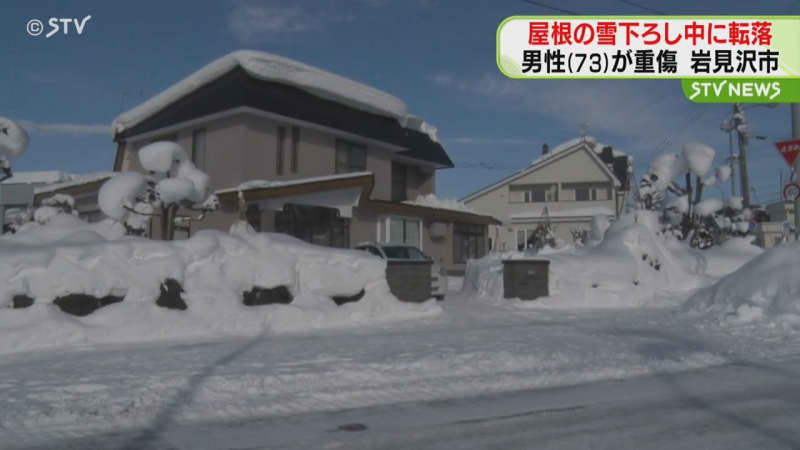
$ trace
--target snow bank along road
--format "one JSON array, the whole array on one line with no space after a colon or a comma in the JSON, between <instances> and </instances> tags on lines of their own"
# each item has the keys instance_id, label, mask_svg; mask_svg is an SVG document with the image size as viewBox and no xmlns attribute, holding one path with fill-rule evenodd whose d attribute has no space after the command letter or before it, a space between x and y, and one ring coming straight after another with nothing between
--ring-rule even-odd
<instances>
[{"instance_id":1,"label":"snow bank along road","mask_svg":"<svg viewBox=\"0 0 800 450\"><path fill-rule=\"evenodd\" d=\"M799 431L785 430L784 421L799 423L800 370L797 363L781 365L773 361L800 357L800 338L763 327L722 328L704 319L691 319L673 310L558 311L519 309L510 304L486 304L476 299L453 296L443 302L444 314L419 321L305 335L264 336L251 339L210 343L192 342L5 355L0 362L0 448L49 447L197 448L276 447L312 448L329 439L343 448L371 446L376 432L376 445L418 448L472 434L478 447L491 444L478 436L481 428L518 439L541 439L541 447L582 447L593 442L558 434L558 427L580 434L600 433L630 447L668 442L672 434L693 433L702 438L701 420L720 433L736 424L754 440L724 441L735 445L797 446ZM685 387L674 373L711 366L724 366L719 384L711 377ZM562 399L555 391L534 389L590 383L602 380L629 380L620 384L579 387ZM371 427L361 433L322 433L353 420ZM429 405L453 405L453 410L434 421L436 407ZM237 430L258 440L238 446ZM490 417L519 415L523 417L488 421ZM655 374L657 378L630 381L638 376ZM592 392L589 407L580 392ZM446 401L415 406L413 402ZM407 428L415 431L399 441ZM384 423L384 435L376 429Z\"/></svg>"}]
</instances>

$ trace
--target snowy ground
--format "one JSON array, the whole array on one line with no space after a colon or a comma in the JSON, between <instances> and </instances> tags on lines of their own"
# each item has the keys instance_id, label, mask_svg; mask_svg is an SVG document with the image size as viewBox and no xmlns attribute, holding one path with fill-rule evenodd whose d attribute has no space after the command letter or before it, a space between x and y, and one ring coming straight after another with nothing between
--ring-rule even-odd
<instances>
[{"instance_id":1,"label":"snowy ground","mask_svg":"<svg viewBox=\"0 0 800 450\"><path fill-rule=\"evenodd\" d=\"M452 294L442 304L443 314L407 322L365 326L356 330L315 331L314 335L266 335L254 338L209 342L181 342L92 348L5 355L0 363L0 448L50 447L217 448L292 446L285 427L253 444L246 423L277 420L290 424L316 414L413 402L444 401L554 387L618 380L740 363L759 364L800 357L800 335L758 325L723 326L711 319L689 315L675 309L563 310L525 308ZM424 418L411 413L395 419L412 424ZM199 433L212 423L228 431ZM312 447L324 444L324 434L315 437ZM341 436L334 433L329 438L341 444ZM524 394L534 403L536 392ZM231 427L242 430L241 441Z\"/></svg>"}]
</instances>

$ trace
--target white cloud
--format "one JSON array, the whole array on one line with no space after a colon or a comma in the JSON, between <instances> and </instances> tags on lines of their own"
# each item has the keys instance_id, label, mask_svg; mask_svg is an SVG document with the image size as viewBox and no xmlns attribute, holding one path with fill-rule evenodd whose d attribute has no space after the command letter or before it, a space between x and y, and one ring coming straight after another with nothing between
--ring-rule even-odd
<instances>
[{"instance_id":1,"label":"white cloud","mask_svg":"<svg viewBox=\"0 0 800 450\"><path fill-rule=\"evenodd\" d=\"M450 86L453 82L455 78L452 73L444 72L434 73L426 76L427 79L440 86Z\"/></svg>"},{"instance_id":2,"label":"white cloud","mask_svg":"<svg viewBox=\"0 0 800 450\"><path fill-rule=\"evenodd\" d=\"M352 15L335 14L318 8L310 12L298 6L289 6L241 2L236 5L227 18L227 26L237 40L245 44L271 40L280 35L323 29L326 23L333 23L350 22L354 19Z\"/></svg>"},{"instance_id":3,"label":"white cloud","mask_svg":"<svg viewBox=\"0 0 800 450\"><path fill-rule=\"evenodd\" d=\"M75 136L86 135L111 135L111 128L109 125L95 124L74 124L66 123L44 124L40 124L29 121L20 121L19 124L29 132L37 132L47 134L63 134Z\"/></svg>"}]
</instances>

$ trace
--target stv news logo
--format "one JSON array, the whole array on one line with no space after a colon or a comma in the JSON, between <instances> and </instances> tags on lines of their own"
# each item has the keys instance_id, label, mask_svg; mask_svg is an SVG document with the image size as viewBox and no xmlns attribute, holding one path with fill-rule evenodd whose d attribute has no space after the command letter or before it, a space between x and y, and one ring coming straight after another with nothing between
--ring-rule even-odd
<instances>
[{"instance_id":1,"label":"stv news logo","mask_svg":"<svg viewBox=\"0 0 800 450\"><path fill-rule=\"evenodd\" d=\"M64 18L50 17L47 21L50 30L46 33L45 38L50 38L60 32L67 36L73 27L76 34L81 35L92 16L88 15L83 18ZM26 30L29 35L35 37L40 36L44 31L44 25L42 21L38 19L30 19L26 25Z\"/></svg>"}]
</instances>

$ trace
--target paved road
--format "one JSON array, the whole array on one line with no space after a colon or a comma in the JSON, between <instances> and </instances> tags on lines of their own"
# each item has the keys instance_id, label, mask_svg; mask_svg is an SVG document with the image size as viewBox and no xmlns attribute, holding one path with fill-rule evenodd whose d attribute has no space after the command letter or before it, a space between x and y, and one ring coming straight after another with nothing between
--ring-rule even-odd
<instances>
[{"instance_id":1,"label":"paved road","mask_svg":"<svg viewBox=\"0 0 800 450\"><path fill-rule=\"evenodd\" d=\"M60 443L75 448L126 447L130 448L329 449L455 449L478 448L507 449L541 448L552 449L620 448L643 449L707 448L735 449L800 448L800 359L764 364L744 361L703 370L562 388L523 391L482 397L440 401L408 403L335 412L307 414L230 424L210 424L174 428L153 436L148 433L98 436Z\"/></svg>"}]
</instances>

